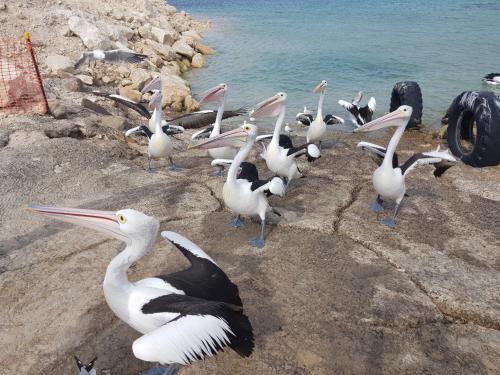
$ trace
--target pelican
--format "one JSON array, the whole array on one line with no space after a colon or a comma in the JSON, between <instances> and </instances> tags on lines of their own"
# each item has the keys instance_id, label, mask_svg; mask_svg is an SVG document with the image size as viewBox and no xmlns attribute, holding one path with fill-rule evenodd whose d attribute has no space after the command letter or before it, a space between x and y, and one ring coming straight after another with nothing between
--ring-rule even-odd
<instances>
[{"instance_id":1,"label":"pelican","mask_svg":"<svg viewBox=\"0 0 500 375\"><path fill-rule=\"evenodd\" d=\"M266 162L267 167L278 176L286 178L286 189L292 180L302 177L297 165L296 158L303 155L308 156L308 161L312 162L320 157L320 150L313 144L305 144L295 148L289 136L281 133L282 126L285 116L287 94L281 92L257 104L254 110L250 114L253 118L268 117L277 117L274 131L269 145L265 147L261 155ZM256 140L260 140L271 137L270 135L258 136Z\"/></svg>"},{"instance_id":2,"label":"pelican","mask_svg":"<svg viewBox=\"0 0 500 375\"><path fill-rule=\"evenodd\" d=\"M323 104L327 85L327 81L323 80L312 92L320 94L316 118L312 121L308 129L306 137L308 143L314 143L319 142L319 146L321 150L321 142L324 134L326 130L326 124L323 117Z\"/></svg>"},{"instance_id":3,"label":"pelican","mask_svg":"<svg viewBox=\"0 0 500 375\"><path fill-rule=\"evenodd\" d=\"M200 104L206 102L219 102L219 106L217 110L217 115L214 123L209 135L209 139L221 134L221 121L224 113L225 101L225 97L227 90L227 84L222 83L206 91L200 101ZM239 149L235 147L221 147L219 148L208 149L209 156L213 159L233 159L236 155ZM202 134L206 134L206 130L203 130L192 135L192 140L201 139ZM223 176L223 168L222 167L214 174L218 176Z\"/></svg>"},{"instance_id":4,"label":"pelican","mask_svg":"<svg viewBox=\"0 0 500 375\"><path fill-rule=\"evenodd\" d=\"M389 143L387 150L379 146L370 144L361 144L358 146L367 149L371 149L370 151L375 154L383 155L383 160L380 165L373 173L373 185L378 194L377 200L371 206L372 210L379 212L383 211L382 203L386 200L395 201L396 204L394 210L393 217L384 219L383 224L393 229L396 224L395 220L401 204L406 192L405 178L417 165L438 164L445 162L454 162L457 160L447 151L434 151L415 154L411 157L403 164L398 166L397 157L395 151L407 125L412 113L412 107L404 105L394 111L384 116L370 122L358 128L354 129L354 132L363 132L372 131L393 126L397 128ZM446 167L443 171L441 167L438 173L440 175L447 169Z\"/></svg>"},{"instance_id":5,"label":"pelican","mask_svg":"<svg viewBox=\"0 0 500 375\"><path fill-rule=\"evenodd\" d=\"M285 192L285 187L283 181L278 177L274 177L267 180L259 180L257 169L253 164L249 163L242 164L248 155L256 139L258 130L255 125L246 123L240 127L200 142L194 145L190 145L190 148L197 148L206 149L222 147L224 146L241 147L239 151L233 160L227 174L227 178L223 188L223 199L225 203L237 216L230 224L235 227L239 227L243 224L240 219L240 215L258 215L261 220L261 225L260 236L249 243L254 247L261 248L265 245L264 235L266 219L266 212L269 207L267 196L274 194L275 195L283 196ZM241 167L240 175L237 174Z\"/></svg>"},{"instance_id":6,"label":"pelican","mask_svg":"<svg viewBox=\"0 0 500 375\"><path fill-rule=\"evenodd\" d=\"M500 73L492 73L488 74L482 79L483 81L484 82L490 85L500 85Z\"/></svg>"},{"instance_id":7,"label":"pelican","mask_svg":"<svg viewBox=\"0 0 500 375\"><path fill-rule=\"evenodd\" d=\"M96 371L94 368L95 363L97 359L97 357L95 357L92 361L87 364L82 363L75 355L74 357L79 371L79 375L96 375Z\"/></svg>"},{"instance_id":8,"label":"pelican","mask_svg":"<svg viewBox=\"0 0 500 375\"><path fill-rule=\"evenodd\" d=\"M363 96L363 92L359 91L355 98L350 102L343 100L339 100L338 103L349 112L350 117L353 124L358 127L366 123L371 121L374 112L376 108L376 102L374 97L370 98L367 105L363 107L359 106Z\"/></svg>"},{"instance_id":9,"label":"pelican","mask_svg":"<svg viewBox=\"0 0 500 375\"><path fill-rule=\"evenodd\" d=\"M117 317L141 334L132 344L132 351L137 359L169 366L166 370L176 370L180 366L215 355L225 347L230 347L242 357L249 357L253 350L253 335L251 323L243 312L243 308L237 287L218 266L213 259L195 244L177 233L165 231L160 235L175 246L187 259L191 264L190 268L167 275L147 278L132 283L128 280L127 271L132 264L148 254L157 240L160 223L154 218L132 209L125 209L115 212L84 209L43 206L30 206L31 211L63 221L100 231L125 243L125 247L108 265L103 284L104 296L108 305Z\"/></svg>"},{"instance_id":10,"label":"pelican","mask_svg":"<svg viewBox=\"0 0 500 375\"><path fill-rule=\"evenodd\" d=\"M148 171L152 172L151 163L152 159L169 158L171 165L170 170L174 171L178 169L174 163L171 155L174 150L172 142L169 136L164 131L162 125L162 99L161 82L160 82L158 91L156 88L157 82L154 80L146 87L157 92L152 97L150 103L154 108L148 127L139 127L128 130L125 134L127 136L139 131L145 132L148 136L149 140L148 145Z\"/></svg>"}]
</instances>

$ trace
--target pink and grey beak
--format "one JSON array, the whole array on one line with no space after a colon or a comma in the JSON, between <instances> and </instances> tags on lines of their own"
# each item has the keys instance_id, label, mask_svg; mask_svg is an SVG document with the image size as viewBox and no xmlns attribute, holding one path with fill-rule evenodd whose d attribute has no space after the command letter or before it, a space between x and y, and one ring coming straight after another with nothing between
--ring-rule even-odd
<instances>
[{"instance_id":1,"label":"pink and grey beak","mask_svg":"<svg viewBox=\"0 0 500 375\"><path fill-rule=\"evenodd\" d=\"M141 91L142 94L152 91L161 91L162 87L162 85L161 76L157 76L147 84L144 87Z\"/></svg>"},{"instance_id":2,"label":"pink and grey beak","mask_svg":"<svg viewBox=\"0 0 500 375\"><path fill-rule=\"evenodd\" d=\"M220 84L202 93L202 97L199 102L199 104L201 104L205 102L211 102L216 101L223 97L227 89L227 85L223 83Z\"/></svg>"},{"instance_id":3,"label":"pink and grey beak","mask_svg":"<svg viewBox=\"0 0 500 375\"><path fill-rule=\"evenodd\" d=\"M394 111L386 115L376 119L358 128L354 129L354 132L366 132L373 131L389 127L395 127L406 126L411 116L412 112L412 106L403 105Z\"/></svg>"},{"instance_id":4,"label":"pink and grey beak","mask_svg":"<svg viewBox=\"0 0 500 375\"><path fill-rule=\"evenodd\" d=\"M323 81L315 87L313 91L315 93L320 93L324 92L327 86L327 81Z\"/></svg>"},{"instance_id":5,"label":"pink and grey beak","mask_svg":"<svg viewBox=\"0 0 500 375\"><path fill-rule=\"evenodd\" d=\"M102 211L86 209L57 207L36 205L30 205L28 209L36 213L62 221L93 229L125 242L129 241L128 237L120 230L120 226L115 212L109 211Z\"/></svg>"},{"instance_id":6,"label":"pink and grey beak","mask_svg":"<svg viewBox=\"0 0 500 375\"><path fill-rule=\"evenodd\" d=\"M222 147L240 147L247 143L248 134L249 133L240 127L235 129L221 134L215 137L209 138L195 144L189 144L188 149L200 148L205 150L210 149Z\"/></svg>"},{"instance_id":7,"label":"pink and grey beak","mask_svg":"<svg viewBox=\"0 0 500 375\"><path fill-rule=\"evenodd\" d=\"M271 117L275 117L279 115L283 109L286 101L287 97L286 93L279 93L257 104L253 110L250 113L251 118Z\"/></svg>"}]
</instances>

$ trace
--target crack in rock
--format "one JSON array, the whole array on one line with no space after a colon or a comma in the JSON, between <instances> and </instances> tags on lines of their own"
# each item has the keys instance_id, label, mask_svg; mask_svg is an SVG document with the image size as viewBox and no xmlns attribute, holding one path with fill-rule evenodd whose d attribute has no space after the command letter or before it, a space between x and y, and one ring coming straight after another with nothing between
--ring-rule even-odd
<instances>
[{"instance_id":1,"label":"crack in rock","mask_svg":"<svg viewBox=\"0 0 500 375\"><path fill-rule=\"evenodd\" d=\"M344 213L351 207L358 198L360 192L362 188L362 182L356 181L354 186L350 192L349 200L345 204L341 206L336 210L334 214L336 218L333 223L333 232L338 232L340 224L343 218Z\"/></svg>"}]
</instances>

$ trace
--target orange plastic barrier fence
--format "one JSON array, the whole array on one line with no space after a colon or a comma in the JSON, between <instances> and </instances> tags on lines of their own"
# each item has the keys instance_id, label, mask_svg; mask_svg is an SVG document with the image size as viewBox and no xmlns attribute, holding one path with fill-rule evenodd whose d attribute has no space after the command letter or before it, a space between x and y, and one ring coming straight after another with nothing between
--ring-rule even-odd
<instances>
[{"instance_id":1,"label":"orange plastic barrier fence","mask_svg":"<svg viewBox=\"0 0 500 375\"><path fill-rule=\"evenodd\" d=\"M29 37L29 33L25 33L24 39L6 38L0 38L0 112L5 112L13 114L30 113L47 113L48 107L37 65L32 45Z\"/></svg>"}]
</instances>

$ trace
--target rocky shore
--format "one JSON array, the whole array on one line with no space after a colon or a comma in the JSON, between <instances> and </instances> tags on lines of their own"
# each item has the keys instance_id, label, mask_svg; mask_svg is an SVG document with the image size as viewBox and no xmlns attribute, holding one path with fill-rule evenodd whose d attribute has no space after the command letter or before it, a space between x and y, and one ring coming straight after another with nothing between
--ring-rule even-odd
<instances>
[{"instance_id":1,"label":"rocky shore","mask_svg":"<svg viewBox=\"0 0 500 375\"><path fill-rule=\"evenodd\" d=\"M294 182L285 198L272 197L271 203L283 216L270 218L265 249L259 254L247 244L257 231L259 223L246 220L246 226L238 230L227 227L231 216L220 199L223 179L212 176L209 161L201 151L187 151L191 130L175 139L175 162L184 169L173 173L162 165L156 173L146 173L145 143L124 137L122 129L137 124L137 115L91 95L96 87L135 96L148 75L162 74L170 92L177 81L182 88L165 102L166 110L186 110L197 106L179 73L196 63L196 50L204 56L211 51L196 38L206 26L159 1L109 0L101 4L81 0L37 1L0 6L0 35L19 35L20 30L31 30L51 104L61 110L60 120L47 116L0 116L0 369L1 374L76 374L73 354L87 361L97 355L98 375L136 375L151 365L134 358L130 347L139 334L117 319L106 304L101 288L106 266L122 245L98 233L31 215L25 208L30 203L113 210L130 207L159 218L162 230L177 231L197 243L211 255L237 285L256 335L255 352L246 360L229 351L181 370L182 375L312 374L317 375L346 374L498 374L500 370L500 219L500 176L498 167L478 169L459 163L437 181L426 167L414 171L408 180L407 192L395 231L379 224L384 215L367 210L374 197L371 176L375 164L355 146L362 139L386 145L391 132L363 135L332 131L323 149L322 158L311 165L302 160L300 167L308 177ZM71 65L53 66L67 57L73 64L89 40L127 44L128 48L156 57L138 67L90 67L81 72L71 72ZM152 252L129 272L131 280L172 272L188 265L176 248L159 240ZM412 152L433 149L442 141L420 131L407 131L399 147L402 160ZM256 150L252 156L264 178L270 177ZM193 56L174 51L180 44L192 48ZM85 37L87 30L94 30L95 39ZM156 49L175 52L168 58ZM110 38L112 28L122 37Z\"/></svg>"}]
</instances>

